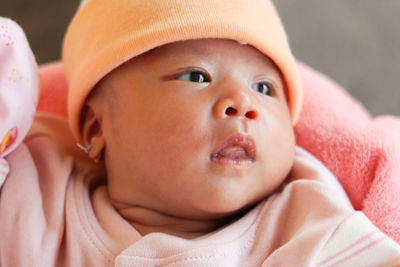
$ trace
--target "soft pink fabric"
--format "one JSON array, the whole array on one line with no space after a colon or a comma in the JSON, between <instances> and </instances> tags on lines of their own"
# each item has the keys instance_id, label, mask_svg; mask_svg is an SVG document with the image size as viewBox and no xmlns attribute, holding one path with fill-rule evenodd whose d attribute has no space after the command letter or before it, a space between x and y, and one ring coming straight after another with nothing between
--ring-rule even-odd
<instances>
[{"instance_id":1,"label":"soft pink fabric","mask_svg":"<svg viewBox=\"0 0 400 267\"><path fill-rule=\"evenodd\" d=\"M373 119L365 109L343 89L323 75L304 65L300 65L304 88L304 104L300 119L295 128L298 145L303 147L312 153L318 158L336 175L348 194L355 208L364 212L371 220L377 226L400 244L400 119L393 117L382 117ZM42 89L42 98L49 94L53 94L52 100L62 104L56 109L48 109L62 115L66 114L66 107L65 102L66 96L65 79L61 62L40 69ZM45 102L39 105L39 110L45 111L47 107Z\"/></svg>"},{"instance_id":2,"label":"soft pink fabric","mask_svg":"<svg viewBox=\"0 0 400 267\"><path fill-rule=\"evenodd\" d=\"M46 112L58 114L64 117L67 117L67 93L68 87L66 78L64 72L64 65L60 62L53 62L41 66L39 70L40 80L41 96L39 100L38 107L38 111L42 112Z\"/></svg>"},{"instance_id":3,"label":"soft pink fabric","mask_svg":"<svg viewBox=\"0 0 400 267\"><path fill-rule=\"evenodd\" d=\"M30 128L35 113L39 95L39 83L38 68L35 60L23 30L13 21L6 18L0 17L0 157L4 157L14 150L23 140ZM2 174L0 175L1 180Z\"/></svg>"},{"instance_id":4,"label":"soft pink fabric","mask_svg":"<svg viewBox=\"0 0 400 267\"><path fill-rule=\"evenodd\" d=\"M347 193L356 209L364 212L375 225L395 240L400 244L400 118L385 116L376 118L372 118L365 109L339 86L321 74L304 65L300 65L301 69L304 87L304 105L300 119L295 128L298 145L308 150L318 158L335 174Z\"/></svg>"}]
</instances>

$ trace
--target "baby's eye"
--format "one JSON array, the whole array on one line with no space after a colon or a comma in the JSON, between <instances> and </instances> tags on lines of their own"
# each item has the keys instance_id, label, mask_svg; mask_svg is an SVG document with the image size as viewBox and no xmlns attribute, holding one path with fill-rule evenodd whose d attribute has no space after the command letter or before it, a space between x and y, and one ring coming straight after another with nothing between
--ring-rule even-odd
<instances>
[{"instance_id":1,"label":"baby's eye","mask_svg":"<svg viewBox=\"0 0 400 267\"><path fill-rule=\"evenodd\" d=\"M210 80L207 76L207 75L201 72L197 71L189 71L191 72L186 72L181 74L176 77L179 81L180 80L199 83L206 83L210 82Z\"/></svg>"},{"instance_id":2,"label":"baby's eye","mask_svg":"<svg viewBox=\"0 0 400 267\"><path fill-rule=\"evenodd\" d=\"M253 85L252 84L252 89L262 94L270 96L273 94L273 86L270 84L266 82L260 82Z\"/></svg>"}]
</instances>

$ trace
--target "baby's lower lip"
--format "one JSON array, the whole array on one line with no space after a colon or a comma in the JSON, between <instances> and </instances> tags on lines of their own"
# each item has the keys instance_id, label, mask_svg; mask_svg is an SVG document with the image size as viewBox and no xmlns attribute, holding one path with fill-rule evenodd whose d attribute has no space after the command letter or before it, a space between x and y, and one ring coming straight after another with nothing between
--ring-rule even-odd
<instances>
[{"instance_id":1,"label":"baby's lower lip","mask_svg":"<svg viewBox=\"0 0 400 267\"><path fill-rule=\"evenodd\" d=\"M210 158L212 162L213 162L226 165L244 165L252 163L254 161L252 157L249 157L245 151L241 147L237 147L233 146L235 147L230 147L223 150L217 153L212 154Z\"/></svg>"},{"instance_id":2,"label":"baby's lower lip","mask_svg":"<svg viewBox=\"0 0 400 267\"><path fill-rule=\"evenodd\" d=\"M221 157L217 156L217 157L212 156L211 159L212 162L224 165L247 165L253 163L253 160L249 158L239 158Z\"/></svg>"}]
</instances>

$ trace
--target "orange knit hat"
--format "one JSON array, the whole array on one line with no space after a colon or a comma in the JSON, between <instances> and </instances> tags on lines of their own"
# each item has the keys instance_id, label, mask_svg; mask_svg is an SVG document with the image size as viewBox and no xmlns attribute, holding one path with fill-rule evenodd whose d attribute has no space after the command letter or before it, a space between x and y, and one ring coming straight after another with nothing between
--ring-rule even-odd
<instances>
[{"instance_id":1,"label":"orange knit hat","mask_svg":"<svg viewBox=\"0 0 400 267\"><path fill-rule=\"evenodd\" d=\"M210 38L219 38L236 40L247 43L255 47L270 58L278 67L281 71L285 82L287 99L293 122L297 121L301 106L302 89L296 63L288 44L285 32L279 17L271 1L267 0L89 0L77 13L70 24L65 37L63 47L63 59L69 84L68 103L69 120L71 129L75 137L80 141L80 122L81 110L88 95L97 83L107 74L123 63L136 56L161 45L182 40Z\"/></svg>"}]
</instances>

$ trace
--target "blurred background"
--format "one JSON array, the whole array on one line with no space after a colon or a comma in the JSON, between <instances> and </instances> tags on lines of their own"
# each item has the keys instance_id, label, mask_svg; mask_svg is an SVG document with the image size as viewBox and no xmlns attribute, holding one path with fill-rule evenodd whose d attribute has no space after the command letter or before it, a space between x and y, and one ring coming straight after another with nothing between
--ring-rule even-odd
<instances>
[{"instance_id":1,"label":"blurred background","mask_svg":"<svg viewBox=\"0 0 400 267\"><path fill-rule=\"evenodd\" d=\"M354 96L362 102L373 115L388 114L400 115L400 0L337 0L333 1L307 0L296 1L290 0L274 0L277 8L285 25L293 51L298 60L302 61L330 77L345 88ZM30 43L39 64L59 60L62 40L68 23L78 6L79 0L58 1L50 0L12 0L2 4L0 10L0 16L10 17L19 23L27 34Z\"/></svg>"}]
</instances>

